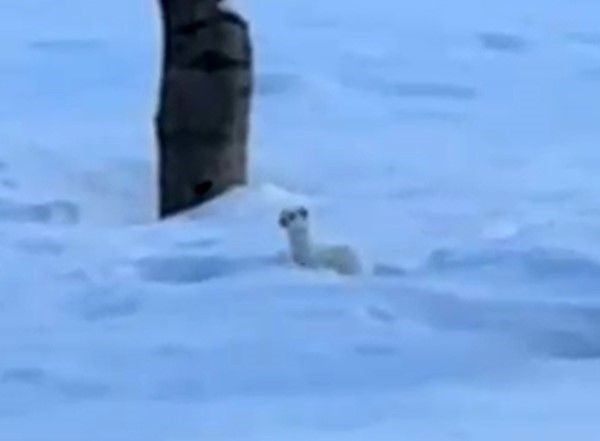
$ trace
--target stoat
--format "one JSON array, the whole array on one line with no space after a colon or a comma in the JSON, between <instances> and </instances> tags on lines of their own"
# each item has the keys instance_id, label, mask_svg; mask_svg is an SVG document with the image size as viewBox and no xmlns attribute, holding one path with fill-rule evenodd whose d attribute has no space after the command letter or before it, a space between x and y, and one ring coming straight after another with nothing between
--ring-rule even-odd
<instances>
[{"instance_id":1,"label":"stoat","mask_svg":"<svg viewBox=\"0 0 600 441\"><path fill-rule=\"evenodd\" d=\"M289 209L283 209L279 217L279 225L286 230L289 242L290 256L293 262L301 266L314 269L323 268L333 270L344 275L355 275L362 273L362 266L359 258L355 252L351 247L342 245L336 245L332 246L315 244L311 240L309 228L309 211L304 207L296 207Z\"/></svg>"}]
</instances>

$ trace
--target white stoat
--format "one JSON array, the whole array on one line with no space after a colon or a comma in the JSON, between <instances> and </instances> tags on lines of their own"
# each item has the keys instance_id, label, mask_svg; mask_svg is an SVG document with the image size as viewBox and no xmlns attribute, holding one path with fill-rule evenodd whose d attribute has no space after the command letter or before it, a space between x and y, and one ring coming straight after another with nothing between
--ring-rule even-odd
<instances>
[{"instance_id":1,"label":"white stoat","mask_svg":"<svg viewBox=\"0 0 600 441\"><path fill-rule=\"evenodd\" d=\"M355 275L362 272L362 265L357 255L351 247L347 246L326 246L313 244L310 236L308 219L309 215L308 210L303 207L295 207L297 208L285 209L281 212L279 219L280 226L286 230L288 236L291 258L293 262L301 266L311 268L324 268L333 270L344 275Z\"/></svg>"}]
</instances>

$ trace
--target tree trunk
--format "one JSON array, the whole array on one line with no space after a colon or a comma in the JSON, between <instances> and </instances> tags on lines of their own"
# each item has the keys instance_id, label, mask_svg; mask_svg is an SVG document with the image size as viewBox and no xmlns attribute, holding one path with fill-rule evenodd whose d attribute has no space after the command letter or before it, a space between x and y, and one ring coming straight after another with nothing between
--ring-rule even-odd
<instances>
[{"instance_id":1,"label":"tree trunk","mask_svg":"<svg viewBox=\"0 0 600 441\"><path fill-rule=\"evenodd\" d=\"M159 0L162 12L164 35L164 59L158 112L156 122L159 158L160 216L165 217L202 203L222 193L233 186L247 183L247 146L249 127L250 99L252 87L252 55L248 24L238 13L224 8L221 0Z\"/></svg>"}]
</instances>

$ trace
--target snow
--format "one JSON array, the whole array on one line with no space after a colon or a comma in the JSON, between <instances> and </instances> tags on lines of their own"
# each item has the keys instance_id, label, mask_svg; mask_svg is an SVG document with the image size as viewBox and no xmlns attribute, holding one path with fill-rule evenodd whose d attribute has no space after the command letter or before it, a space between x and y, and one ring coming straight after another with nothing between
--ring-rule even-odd
<instances>
[{"instance_id":1,"label":"snow","mask_svg":"<svg viewBox=\"0 0 600 441\"><path fill-rule=\"evenodd\" d=\"M600 37L596 28L600 5L590 0L528 1L423 0L413 3L382 0L373 6L362 1L238 0L252 24L258 67L251 151L251 184L183 217L160 223L153 216L155 157L152 128L159 63L159 23L155 1L22 0L0 4L0 97L0 439L14 441L367 440L596 440L600 383L600 224L599 195ZM358 278L298 269L280 260L286 239L276 224L280 208L299 204L310 206L318 240L352 244L373 267L373 273Z\"/></svg>"}]
</instances>

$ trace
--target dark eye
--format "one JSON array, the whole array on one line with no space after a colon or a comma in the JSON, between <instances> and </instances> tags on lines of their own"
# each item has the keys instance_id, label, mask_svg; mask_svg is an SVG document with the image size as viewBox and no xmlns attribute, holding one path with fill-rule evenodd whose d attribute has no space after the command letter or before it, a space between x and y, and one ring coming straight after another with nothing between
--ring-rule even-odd
<instances>
[{"instance_id":1,"label":"dark eye","mask_svg":"<svg viewBox=\"0 0 600 441\"><path fill-rule=\"evenodd\" d=\"M298 212L299 216L305 219L308 217L308 210L306 208L302 207L298 209Z\"/></svg>"},{"instance_id":2,"label":"dark eye","mask_svg":"<svg viewBox=\"0 0 600 441\"><path fill-rule=\"evenodd\" d=\"M279 219L279 225L284 228L286 228L288 226L288 222L287 217L282 215Z\"/></svg>"},{"instance_id":3,"label":"dark eye","mask_svg":"<svg viewBox=\"0 0 600 441\"><path fill-rule=\"evenodd\" d=\"M296 217L296 213L293 213L293 212L289 214L288 217L290 221L293 221Z\"/></svg>"}]
</instances>

